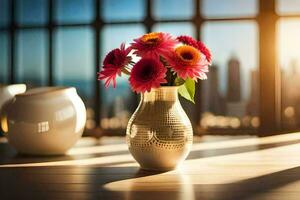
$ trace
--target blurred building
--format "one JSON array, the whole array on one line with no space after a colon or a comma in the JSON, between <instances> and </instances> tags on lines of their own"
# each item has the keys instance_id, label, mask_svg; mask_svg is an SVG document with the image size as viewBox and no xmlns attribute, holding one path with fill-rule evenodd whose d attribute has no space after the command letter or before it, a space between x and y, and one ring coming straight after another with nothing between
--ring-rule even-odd
<instances>
[{"instance_id":1,"label":"blurred building","mask_svg":"<svg viewBox=\"0 0 300 200\"><path fill-rule=\"evenodd\" d=\"M258 116L259 114L259 78L259 74L258 70L252 70L250 73L250 81L249 85L251 86L250 91L250 96L248 101L247 110L247 115L254 116Z\"/></svg>"},{"instance_id":2,"label":"blurred building","mask_svg":"<svg viewBox=\"0 0 300 200\"><path fill-rule=\"evenodd\" d=\"M219 88L219 71L217 66L213 65L210 67L210 71L208 74L208 79L202 83L203 85L203 89L205 94L203 101L203 110L206 112L211 112L218 115L225 115L226 111L225 100L220 93Z\"/></svg>"},{"instance_id":3,"label":"blurred building","mask_svg":"<svg viewBox=\"0 0 300 200\"><path fill-rule=\"evenodd\" d=\"M299 63L294 60L292 60L287 70L282 70L281 77L282 81L281 82L281 87L282 103L281 101L282 107L282 125L287 128L292 128L299 127L300 125L300 82Z\"/></svg>"},{"instance_id":4,"label":"blurred building","mask_svg":"<svg viewBox=\"0 0 300 200\"><path fill-rule=\"evenodd\" d=\"M226 101L227 101L226 105L227 115L231 116L242 117L245 115L246 107L246 102L241 100L241 87L243 87L241 84L240 62L236 56L232 56L229 60L228 62L227 69L227 88Z\"/></svg>"},{"instance_id":5,"label":"blurred building","mask_svg":"<svg viewBox=\"0 0 300 200\"><path fill-rule=\"evenodd\" d=\"M234 56L233 56L229 59L228 63L227 74L227 102L240 102L241 100L241 81L240 64L239 60Z\"/></svg>"}]
</instances>

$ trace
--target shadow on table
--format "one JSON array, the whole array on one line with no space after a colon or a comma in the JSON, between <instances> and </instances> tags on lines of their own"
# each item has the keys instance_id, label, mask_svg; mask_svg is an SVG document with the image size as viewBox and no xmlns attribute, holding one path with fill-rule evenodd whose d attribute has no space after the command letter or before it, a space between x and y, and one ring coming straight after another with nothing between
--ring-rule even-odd
<instances>
[{"instance_id":1,"label":"shadow on table","mask_svg":"<svg viewBox=\"0 0 300 200\"><path fill-rule=\"evenodd\" d=\"M127 150L118 151L101 153L94 153L79 155L50 156L35 156L21 155L17 154L15 150L6 143L0 143L0 167L1 168L6 166L1 166L2 165L11 165L15 164L17 168L19 164L28 164L41 163L54 162L54 166L56 164L61 166L66 165L79 164L77 163L81 161L86 162L90 161L90 165L103 166L111 166L119 164L134 163L129 154ZM300 143L300 139L288 141L278 142L267 144L259 144L243 146L224 148L217 148L217 142L216 145L216 149L212 149L191 151L187 159L197 159L211 157L227 155L250 152L284 146ZM99 158L111 158L111 157L115 158L113 162L108 159L104 163L103 160L98 161ZM118 160L118 158L123 156L128 157L128 159ZM65 162L69 160L71 162ZM14 167L13 165L9 167Z\"/></svg>"},{"instance_id":2,"label":"shadow on table","mask_svg":"<svg viewBox=\"0 0 300 200\"><path fill-rule=\"evenodd\" d=\"M262 144L250 145L234 147L226 148L217 148L217 143L216 145L216 149L205 150L191 151L187 159L197 159L202 158L219 156L233 154L249 152L257 151L261 150L274 148L284 146L296 144L300 143L300 139L295 140L281 142L278 142L266 144Z\"/></svg>"},{"instance_id":3,"label":"shadow on table","mask_svg":"<svg viewBox=\"0 0 300 200\"><path fill-rule=\"evenodd\" d=\"M59 167L51 166L53 167L15 168L0 168L0 188L1 200L10 199L103 199L140 199L145 200L149 199L180 200L191 200L195 199L204 200L228 200L255 199L258 195L269 192L275 189L300 180L300 167L292 168L260 176L231 183L221 184L201 184L201 180L193 182L188 178L194 175L187 175L179 173L165 173L146 171L141 170L137 167L95 167L87 166L81 167L71 166ZM284 199L285 193L276 193L278 199ZM298 194L295 192L295 200Z\"/></svg>"},{"instance_id":4,"label":"shadow on table","mask_svg":"<svg viewBox=\"0 0 300 200\"><path fill-rule=\"evenodd\" d=\"M69 167L46 167L24 168L4 168L0 170L0 188L1 200L12 199L92 199L103 199L103 197L109 195L113 199L116 197L124 197L124 192L114 192L108 191L103 188L103 185L113 182L123 180L133 179L161 174L160 172L154 172L141 170L137 167Z\"/></svg>"}]
</instances>

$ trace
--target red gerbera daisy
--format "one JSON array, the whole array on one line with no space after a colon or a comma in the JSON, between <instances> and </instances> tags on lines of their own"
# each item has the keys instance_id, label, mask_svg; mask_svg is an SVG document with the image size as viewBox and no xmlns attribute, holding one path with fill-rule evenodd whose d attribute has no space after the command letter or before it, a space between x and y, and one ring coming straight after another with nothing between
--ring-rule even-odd
<instances>
[{"instance_id":1,"label":"red gerbera daisy","mask_svg":"<svg viewBox=\"0 0 300 200\"><path fill-rule=\"evenodd\" d=\"M202 52L205 56L208 62L211 63L212 57L210 50L200 41L198 41L189 36L186 36L185 35L177 37L177 40L182 43L188 45L192 46L196 48Z\"/></svg>"},{"instance_id":2,"label":"red gerbera daisy","mask_svg":"<svg viewBox=\"0 0 300 200\"><path fill-rule=\"evenodd\" d=\"M131 50L131 48L125 48L125 44L123 42L120 47L113 50L108 53L105 58L103 62L103 64L102 71L98 73L98 80L102 80L106 79L105 84L105 88L109 87L109 86L112 81L114 89L116 86L116 78L118 74L120 76L123 69L131 60L131 57L128 56Z\"/></svg>"},{"instance_id":3,"label":"red gerbera daisy","mask_svg":"<svg viewBox=\"0 0 300 200\"><path fill-rule=\"evenodd\" d=\"M135 54L141 57L149 57L155 59L159 58L159 56L163 56L164 57L168 55L168 54L174 47L178 42L171 35L167 33L157 32L154 32L146 34L139 38L134 40L134 43L131 44L132 49L135 49L134 54Z\"/></svg>"},{"instance_id":4,"label":"red gerbera daisy","mask_svg":"<svg viewBox=\"0 0 300 200\"><path fill-rule=\"evenodd\" d=\"M167 82L165 78L167 69L165 68L163 64L156 59L148 58L143 58L133 66L129 80L131 86L133 91L140 92L146 92L146 91L150 92L151 88L156 88L160 87L160 84L165 83Z\"/></svg>"},{"instance_id":5,"label":"red gerbera daisy","mask_svg":"<svg viewBox=\"0 0 300 200\"><path fill-rule=\"evenodd\" d=\"M168 57L166 58L173 71L176 72L179 77L183 79L190 78L196 81L198 78L201 79L206 79L207 77L205 73L208 72L208 66L209 64L206 59L204 55L197 49L191 46L187 45L183 45L176 48L174 52Z\"/></svg>"}]
</instances>

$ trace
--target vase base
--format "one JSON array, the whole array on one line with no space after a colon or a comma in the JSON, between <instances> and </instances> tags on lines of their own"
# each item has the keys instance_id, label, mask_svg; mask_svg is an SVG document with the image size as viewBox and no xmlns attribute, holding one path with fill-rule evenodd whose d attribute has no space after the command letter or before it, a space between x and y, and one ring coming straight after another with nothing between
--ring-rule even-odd
<instances>
[{"instance_id":1,"label":"vase base","mask_svg":"<svg viewBox=\"0 0 300 200\"><path fill-rule=\"evenodd\" d=\"M160 172L164 172L169 171L176 170L177 166L173 167L165 168L153 168L140 166L140 169L146 171Z\"/></svg>"}]
</instances>

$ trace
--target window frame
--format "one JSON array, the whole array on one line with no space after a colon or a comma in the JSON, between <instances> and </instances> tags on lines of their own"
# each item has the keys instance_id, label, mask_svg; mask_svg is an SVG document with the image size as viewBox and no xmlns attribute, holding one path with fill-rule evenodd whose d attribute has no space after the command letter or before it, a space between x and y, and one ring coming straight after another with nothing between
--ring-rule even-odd
<instances>
[{"instance_id":1,"label":"window frame","mask_svg":"<svg viewBox=\"0 0 300 200\"><path fill-rule=\"evenodd\" d=\"M54 58L53 48L54 44L54 33L55 29L67 27L89 27L94 31L95 77L94 83L95 93L94 105L96 128L90 130L86 130L86 134L95 136L108 135L124 135L124 129L112 130L102 129L100 125L101 101L102 92L100 84L96 78L96 74L101 64L99 57L102 52L100 41L102 30L105 25L143 24L145 28L146 32L151 32L153 27L157 23L180 22L190 22L195 28L196 39L201 40L201 28L203 23L215 21L254 21L258 24L259 40L259 68L260 94L259 98L260 112L260 128L255 130L251 129L212 129L204 130L197 124L194 128L195 134L250 134L262 136L270 134L285 132L280 128L280 108L280 77L279 68L277 64L276 43L276 25L279 18L299 18L300 14L296 15L279 16L276 12L276 0L257 0L258 8L258 12L257 16L248 17L218 18L209 18L201 16L201 0L193 0L194 6L194 16L189 19L155 19L152 12L153 2L150 0L145 0L145 18L142 20L134 20L106 22L103 20L100 12L101 0L94 0L95 18L91 23L83 23L61 24L56 23L53 16L55 4L55 0L47 0L48 6L48 20L46 24L42 25L21 25L16 23L16 17L15 8L16 0L11 0L9 4L10 14L10 21L8 26L0 28L0 31L8 31L10 36L9 49L10 54L8 71L9 77L9 83L14 84L16 81L15 76L16 72L15 51L15 44L16 42L15 33L20 30L31 29L45 29L48 33L47 39L48 45L48 86L54 86L53 68L54 64L53 62ZM201 117L201 82L196 85L197 90L196 101L196 109L200 112L196 112L194 117L198 123ZM268 75L268 80L264 77Z\"/></svg>"}]
</instances>

